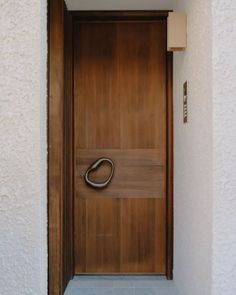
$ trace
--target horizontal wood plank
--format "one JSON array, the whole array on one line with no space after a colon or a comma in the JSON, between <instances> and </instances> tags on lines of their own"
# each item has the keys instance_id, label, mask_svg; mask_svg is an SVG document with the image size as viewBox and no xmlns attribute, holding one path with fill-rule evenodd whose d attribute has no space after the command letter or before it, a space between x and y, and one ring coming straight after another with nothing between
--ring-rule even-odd
<instances>
[{"instance_id":1,"label":"horizontal wood plank","mask_svg":"<svg viewBox=\"0 0 236 295\"><path fill-rule=\"evenodd\" d=\"M145 197L150 198L165 198L165 153L160 149L122 150L99 150L84 150L82 149L77 151L75 174L77 180L75 189L76 197L88 198L97 197L130 198L134 197L139 198ZM115 171L114 176L109 186L102 190L95 190L86 185L82 176L90 165L98 158L104 156L112 159L115 164ZM101 181L107 178L109 174L110 168L109 166L103 165L95 172L90 177L96 181Z\"/></svg>"}]
</instances>

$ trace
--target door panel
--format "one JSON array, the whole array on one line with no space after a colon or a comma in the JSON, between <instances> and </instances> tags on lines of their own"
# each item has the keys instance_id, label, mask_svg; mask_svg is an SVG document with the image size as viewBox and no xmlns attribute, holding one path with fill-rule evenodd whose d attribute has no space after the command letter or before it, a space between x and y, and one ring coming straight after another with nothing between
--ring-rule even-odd
<instances>
[{"instance_id":1,"label":"door panel","mask_svg":"<svg viewBox=\"0 0 236 295\"><path fill-rule=\"evenodd\" d=\"M161 254L165 253L165 239L162 238L165 234L164 228L165 226L165 205L163 199L148 198L144 199L131 199L129 198L121 200L121 234L120 238L122 251L121 254L121 273L165 273L165 256Z\"/></svg>"},{"instance_id":2,"label":"door panel","mask_svg":"<svg viewBox=\"0 0 236 295\"><path fill-rule=\"evenodd\" d=\"M118 63L116 53L116 43L115 39L116 33L116 24L87 24L80 24L75 27L75 110L75 129L76 133L75 140L76 148L98 149L101 148L120 148L120 102L118 98L119 88L117 67Z\"/></svg>"},{"instance_id":3,"label":"door panel","mask_svg":"<svg viewBox=\"0 0 236 295\"><path fill-rule=\"evenodd\" d=\"M146 198L80 198L77 204L79 208L75 230L80 234L75 241L75 246L78 251L75 252L77 264L76 265L76 273L164 273L165 269L165 256L161 255L165 250L165 239L162 238L165 234L165 204L164 199Z\"/></svg>"},{"instance_id":4,"label":"door panel","mask_svg":"<svg viewBox=\"0 0 236 295\"><path fill-rule=\"evenodd\" d=\"M85 228L84 236L80 237L87 242L83 243L85 254L82 258L81 262L78 266L77 272L100 273L119 272L119 261L117 257L119 257L120 220L119 209L120 204L118 199L106 198L105 199L87 198L81 205L84 213L81 221ZM75 242L80 244L80 239ZM81 255L77 251L75 255Z\"/></svg>"},{"instance_id":5,"label":"door panel","mask_svg":"<svg viewBox=\"0 0 236 295\"><path fill-rule=\"evenodd\" d=\"M154 21L152 22L122 22L76 23L74 30L74 173L75 196L74 205L75 273L155 273L164 274L166 270L166 122L166 21ZM102 190L96 190L86 186L82 175L90 164L101 156L109 157L114 160L116 168L114 176L109 186ZM104 179L109 173L109 168L104 165L90 176L98 181Z\"/></svg>"},{"instance_id":6,"label":"door panel","mask_svg":"<svg viewBox=\"0 0 236 295\"><path fill-rule=\"evenodd\" d=\"M124 197L149 198L163 198L165 191L165 178L164 161L165 151L158 149L108 149L77 149L76 168L76 180L77 178L75 189L76 194L80 197L114 197L119 198ZM89 165L96 159L104 156L104 155L114 160L116 167L115 172L115 176L113 177L112 184L102 191L94 190L84 184L84 179L81 177L84 173ZM110 171L110 167L105 165L91 174L91 178L96 179L96 181L101 181L107 178Z\"/></svg>"}]
</instances>

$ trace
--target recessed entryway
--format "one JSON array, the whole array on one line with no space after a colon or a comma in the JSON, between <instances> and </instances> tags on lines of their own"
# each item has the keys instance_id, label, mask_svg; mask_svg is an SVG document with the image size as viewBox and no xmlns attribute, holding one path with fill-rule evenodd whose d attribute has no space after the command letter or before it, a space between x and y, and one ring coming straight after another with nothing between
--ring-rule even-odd
<instances>
[{"instance_id":1,"label":"recessed entryway","mask_svg":"<svg viewBox=\"0 0 236 295\"><path fill-rule=\"evenodd\" d=\"M49 142L51 139L49 158L49 282L52 294L62 293L68 282L75 275L94 274L101 275L160 275L172 280L173 262L173 157L172 72L172 53L167 53L167 11L76 11L72 13L63 8L63 27L55 12L58 7L53 3L51 9L50 62L51 68L50 90L57 92L57 100L50 99L49 116ZM58 84L58 71L64 67L63 80L62 84ZM58 48L62 49L61 56L65 59L55 58L58 54ZM127 280L132 286L131 291L137 290L128 276ZM61 170L57 167L61 160L63 164ZM54 133L62 127L61 134ZM57 195L61 188L61 200ZM59 104L58 93L62 99ZM55 160L60 156L60 161Z\"/></svg>"}]
</instances>

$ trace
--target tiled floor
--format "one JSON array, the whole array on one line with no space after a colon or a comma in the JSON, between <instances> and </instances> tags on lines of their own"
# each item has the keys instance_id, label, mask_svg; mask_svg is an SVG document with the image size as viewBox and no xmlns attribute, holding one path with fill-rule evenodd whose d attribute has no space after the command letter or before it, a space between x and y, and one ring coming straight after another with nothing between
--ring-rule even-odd
<instances>
[{"instance_id":1,"label":"tiled floor","mask_svg":"<svg viewBox=\"0 0 236 295\"><path fill-rule=\"evenodd\" d=\"M73 280L69 284L66 290L65 295L177 295L175 289L175 285L173 281L167 281L164 277L156 276L75 276Z\"/></svg>"}]
</instances>

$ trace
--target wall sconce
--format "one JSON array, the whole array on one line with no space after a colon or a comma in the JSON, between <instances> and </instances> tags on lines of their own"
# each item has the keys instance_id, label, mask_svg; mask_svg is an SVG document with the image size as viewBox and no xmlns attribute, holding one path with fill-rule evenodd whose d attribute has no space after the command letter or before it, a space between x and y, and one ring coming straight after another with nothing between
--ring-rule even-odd
<instances>
[{"instance_id":1,"label":"wall sconce","mask_svg":"<svg viewBox=\"0 0 236 295\"><path fill-rule=\"evenodd\" d=\"M186 49L187 43L187 18L186 13L182 12L170 12L167 19L167 50L170 51L183 51Z\"/></svg>"}]
</instances>

